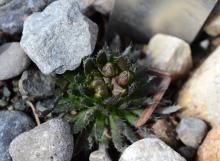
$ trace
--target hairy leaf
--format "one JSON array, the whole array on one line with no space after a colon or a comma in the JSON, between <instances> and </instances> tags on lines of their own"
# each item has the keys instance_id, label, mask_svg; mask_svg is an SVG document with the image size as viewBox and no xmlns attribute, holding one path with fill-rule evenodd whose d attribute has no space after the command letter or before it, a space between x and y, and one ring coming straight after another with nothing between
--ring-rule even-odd
<instances>
[{"instance_id":1,"label":"hairy leaf","mask_svg":"<svg viewBox=\"0 0 220 161\"><path fill-rule=\"evenodd\" d=\"M90 124L94 119L94 110L86 110L79 112L70 122L74 124L74 134L76 134L80 132Z\"/></svg>"},{"instance_id":2,"label":"hairy leaf","mask_svg":"<svg viewBox=\"0 0 220 161\"><path fill-rule=\"evenodd\" d=\"M116 119L112 116L109 117L109 118L111 130L112 141L114 144L115 148L119 151L123 151L126 145L123 135L120 132L120 130L117 124L117 119Z\"/></svg>"},{"instance_id":3,"label":"hairy leaf","mask_svg":"<svg viewBox=\"0 0 220 161\"><path fill-rule=\"evenodd\" d=\"M100 111L96 111L95 116L96 116L92 131L92 135L94 136L96 140L100 140L102 137L104 131L105 125L105 117Z\"/></svg>"}]
</instances>

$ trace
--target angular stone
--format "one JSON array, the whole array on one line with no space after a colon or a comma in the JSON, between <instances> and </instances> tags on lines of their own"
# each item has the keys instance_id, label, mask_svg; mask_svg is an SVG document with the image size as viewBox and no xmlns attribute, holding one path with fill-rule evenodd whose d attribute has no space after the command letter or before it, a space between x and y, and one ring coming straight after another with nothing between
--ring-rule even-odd
<instances>
[{"instance_id":1,"label":"angular stone","mask_svg":"<svg viewBox=\"0 0 220 161\"><path fill-rule=\"evenodd\" d=\"M24 52L19 43L15 42L13 43L7 43L1 46L0 47L0 80L4 80L12 78L19 75L20 74L27 68L30 63L30 60Z\"/></svg>"},{"instance_id":2,"label":"angular stone","mask_svg":"<svg viewBox=\"0 0 220 161\"><path fill-rule=\"evenodd\" d=\"M211 17L211 18L207 25L206 25L204 29L206 33L210 35L211 36L216 36L220 35L220 13L216 14L215 16Z\"/></svg>"},{"instance_id":3,"label":"angular stone","mask_svg":"<svg viewBox=\"0 0 220 161\"><path fill-rule=\"evenodd\" d=\"M28 96L37 97L44 97L53 95L55 93L53 93L55 89L55 81L53 77L49 75L45 75L40 72L39 70L31 69L24 72L23 73L21 78L19 81L19 90L22 96L24 97Z\"/></svg>"},{"instance_id":4,"label":"angular stone","mask_svg":"<svg viewBox=\"0 0 220 161\"><path fill-rule=\"evenodd\" d=\"M126 149L125 150L119 160L120 161L187 161L176 152L163 142L160 140L156 138L147 138L136 142L130 146Z\"/></svg>"},{"instance_id":5,"label":"angular stone","mask_svg":"<svg viewBox=\"0 0 220 161\"><path fill-rule=\"evenodd\" d=\"M180 123L177 127L176 131L180 139L185 145L195 148L197 148L200 144L205 136L207 132L208 128L205 122L197 118L189 117L185 118L183 118Z\"/></svg>"},{"instance_id":6,"label":"angular stone","mask_svg":"<svg viewBox=\"0 0 220 161\"><path fill-rule=\"evenodd\" d=\"M34 127L34 123L31 118L30 118L25 114L21 112L13 111L0 111L0 161L11 161L11 157L10 157L8 149L11 142L15 137L24 132L33 128Z\"/></svg>"},{"instance_id":7,"label":"angular stone","mask_svg":"<svg viewBox=\"0 0 220 161\"><path fill-rule=\"evenodd\" d=\"M199 148L197 154L197 161L219 161L220 159L220 125L217 125L209 132L201 146Z\"/></svg>"},{"instance_id":8,"label":"angular stone","mask_svg":"<svg viewBox=\"0 0 220 161\"><path fill-rule=\"evenodd\" d=\"M220 47L218 47L205 61L195 72L193 75L187 82L182 89L179 94L178 103L182 108L183 110L182 116L192 116L200 118L212 124L213 125L219 124L220 123L220 119L219 115L220 111L219 103L220 93L220 58Z\"/></svg>"},{"instance_id":9,"label":"angular stone","mask_svg":"<svg viewBox=\"0 0 220 161\"><path fill-rule=\"evenodd\" d=\"M10 145L9 151L13 161L70 161L72 157L73 149L73 137L70 132L70 128L68 124L59 119L53 119L31 130L20 135L14 139Z\"/></svg>"},{"instance_id":10,"label":"angular stone","mask_svg":"<svg viewBox=\"0 0 220 161\"><path fill-rule=\"evenodd\" d=\"M156 34L150 41L147 48L146 52L149 63L150 66L157 69L171 73L174 78L177 78L185 74L189 71L192 66L192 61L191 50L189 44L182 40L178 38L172 36L161 34Z\"/></svg>"},{"instance_id":11,"label":"angular stone","mask_svg":"<svg viewBox=\"0 0 220 161\"><path fill-rule=\"evenodd\" d=\"M74 70L80 65L82 58L91 54L92 53L96 43L98 29L97 25L83 15L80 11L80 6L77 0L60 0L52 3L42 12L34 13L25 20L23 34L21 41L21 45L27 54L32 60L39 68L44 74L49 74L53 72L60 74L64 73L67 70Z\"/></svg>"}]
</instances>

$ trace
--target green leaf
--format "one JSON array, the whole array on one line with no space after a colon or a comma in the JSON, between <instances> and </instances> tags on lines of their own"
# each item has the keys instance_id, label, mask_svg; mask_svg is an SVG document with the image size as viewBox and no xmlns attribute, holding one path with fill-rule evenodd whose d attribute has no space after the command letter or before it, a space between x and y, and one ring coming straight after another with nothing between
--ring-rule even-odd
<instances>
[{"instance_id":1,"label":"green leaf","mask_svg":"<svg viewBox=\"0 0 220 161\"><path fill-rule=\"evenodd\" d=\"M105 126L105 117L100 111L96 111L95 116L95 123L94 123L92 131L93 135L98 142L101 140L104 130Z\"/></svg>"},{"instance_id":2,"label":"green leaf","mask_svg":"<svg viewBox=\"0 0 220 161\"><path fill-rule=\"evenodd\" d=\"M99 51L98 55L97 53L96 62L97 66L101 69L107 62L108 61L107 58L105 51L106 50L103 50Z\"/></svg>"},{"instance_id":3,"label":"green leaf","mask_svg":"<svg viewBox=\"0 0 220 161\"><path fill-rule=\"evenodd\" d=\"M121 135L120 130L116 122L117 122L117 118L116 120L113 116L110 116L109 118L111 130L112 141L116 149L121 152L122 151L124 150L126 144L123 136Z\"/></svg>"},{"instance_id":4,"label":"green leaf","mask_svg":"<svg viewBox=\"0 0 220 161\"><path fill-rule=\"evenodd\" d=\"M138 138L135 134L133 129L126 124L127 123L121 120L118 121L118 126L120 129L123 135L126 136L127 139L132 143L138 140Z\"/></svg>"},{"instance_id":5,"label":"green leaf","mask_svg":"<svg viewBox=\"0 0 220 161\"><path fill-rule=\"evenodd\" d=\"M88 126L94 119L94 110L84 110L86 111L82 111L77 114L70 122L71 123L75 124L74 125L74 134L76 134L80 132Z\"/></svg>"},{"instance_id":6,"label":"green leaf","mask_svg":"<svg viewBox=\"0 0 220 161\"><path fill-rule=\"evenodd\" d=\"M96 67L95 63L94 58L88 58L83 61L84 72L85 74L89 74L91 72L96 69Z\"/></svg>"}]
</instances>

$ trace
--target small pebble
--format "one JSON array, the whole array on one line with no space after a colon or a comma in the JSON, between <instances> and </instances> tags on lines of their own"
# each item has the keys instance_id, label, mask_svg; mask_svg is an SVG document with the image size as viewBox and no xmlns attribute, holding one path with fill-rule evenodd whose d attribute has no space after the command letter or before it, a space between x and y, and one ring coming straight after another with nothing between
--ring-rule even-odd
<instances>
[{"instance_id":1,"label":"small pebble","mask_svg":"<svg viewBox=\"0 0 220 161\"><path fill-rule=\"evenodd\" d=\"M151 38L146 51L142 50L147 54L147 60L150 66L157 69L168 72L172 75L173 78L178 78L183 75L187 74L191 68L193 64L192 60L191 51L189 44L183 40L173 36L161 34L158 34Z\"/></svg>"},{"instance_id":2,"label":"small pebble","mask_svg":"<svg viewBox=\"0 0 220 161\"><path fill-rule=\"evenodd\" d=\"M176 131L177 131L178 136L182 142L186 145L191 147L196 148L200 145L207 132L208 128L205 122L204 121L197 118L189 117L185 118L183 118L177 127Z\"/></svg>"}]
</instances>

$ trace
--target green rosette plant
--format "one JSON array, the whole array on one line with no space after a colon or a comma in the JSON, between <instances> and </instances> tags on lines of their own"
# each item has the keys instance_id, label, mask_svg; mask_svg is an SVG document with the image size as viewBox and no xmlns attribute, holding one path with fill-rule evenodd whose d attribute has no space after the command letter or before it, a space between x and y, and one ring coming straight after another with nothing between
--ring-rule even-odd
<instances>
[{"instance_id":1,"label":"green rosette plant","mask_svg":"<svg viewBox=\"0 0 220 161\"><path fill-rule=\"evenodd\" d=\"M118 151L122 151L128 144L137 141L139 137L136 132L135 123L146 106L150 104L150 99L153 93L157 90L157 86L151 83L155 77L151 75L146 74L146 67L139 62L139 53L127 49L122 53L116 52L112 52L105 48L98 53L96 57L92 57L86 58L83 62L83 69L63 75L62 80L63 84L63 94L55 110L58 113L64 113L67 120L73 128L74 134L79 134L86 131L89 134L86 136L93 138L97 144L103 144L108 145L111 141Z\"/></svg>"}]
</instances>

